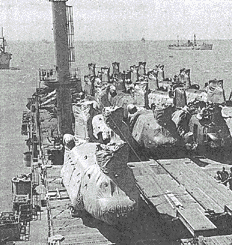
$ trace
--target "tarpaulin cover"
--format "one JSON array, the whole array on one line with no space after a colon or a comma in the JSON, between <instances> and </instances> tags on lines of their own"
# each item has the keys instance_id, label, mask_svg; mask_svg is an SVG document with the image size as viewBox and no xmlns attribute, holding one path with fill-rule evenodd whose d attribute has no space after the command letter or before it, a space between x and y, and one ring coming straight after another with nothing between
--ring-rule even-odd
<instances>
[{"instance_id":1,"label":"tarpaulin cover","mask_svg":"<svg viewBox=\"0 0 232 245\"><path fill-rule=\"evenodd\" d=\"M192 102L196 100L201 101L207 102L208 101L207 98L207 93L205 91L201 90L192 89L188 89L187 88L186 93L187 104Z\"/></svg>"},{"instance_id":2,"label":"tarpaulin cover","mask_svg":"<svg viewBox=\"0 0 232 245\"><path fill-rule=\"evenodd\" d=\"M151 75L153 77L149 77L148 82L148 89L152 91L157 90L158 89L157 78L155 78L155 77Z\"/></svg>"},{"instance_id":3,"label":"tarpaulin cover","mask_svg":"<svg viewBox=\"0 0 232 245\"><path fill-rule=\"evenodd\" d=\"M172 115L172 120L175 124L177 129L178 134L182 137L186 143L190 143L191 141L192 136L192 132L189 131L189 121L191 117L191 114L188 112L187 107L183 107L182 109L178 110L175 111Z\"/></svg>"},{"instance_id":4,"label":"tarpaulin cover","mask_svg":"<svg viewBox=\"0 0 232 245\"><path fill-rule=\"evenodd\" d=\"M137 120L134 126L132 133L132 135L137 142L142 146L144 146L147 148L155 148L159 146L163 146L168 145L166 146L174 145L178 142L179 136L177 132L176 127L174 123L170 117L167 121L166 117L161 116L158 120L154 118L152 111L146 114L140 115ZM170 116L171 118L171 113Z\"/></svg>"},{"instance_id":5,"label":"tarpaulin cover","mask_svg":"<svg viewBox=\"0 0 232 245\"><path fill-rule=\"evenodd\" d=\"M134 88L134 98L135 104L143 107L144 105L145 107L145 95L146 91L147 83L143 81L139 82L137 82Z\"/></svg>"},{"instance_id":6,"label":"tarpaulin cover","mask_svg":"<svg viewBox=\"0 0 232 245\"><path fill-rule=\"evenodd\" d=\"M135 153L136 152L138 152L140 147L139 145L132 136L129 126L123 119L125 110L123 110L123 108L116 107L112 108L113 107L109 107L104 110L103 114L105 122L107 125L114 133L111 137L111 139L113 135L114 139L113 140L118 143L118 138L126 142L130 147L130 158L129 156L130 161L135 160L135 161L139 161L138 155L137 157Z\"/></svg>"},{"instance_id":7,"label":"tarpaulin cover","mask_svg":"<svg viewBox=\"0 0 232 245\"><path fill-rule=\"evenodd\" d=\"M199 145L207 144L205 136L215 135L215 138L209 137L213 140L217 139L217 146L224 146L230 144L231 142L230 132L228 127L225 121L221 115L220 108L218 108L216 112L215 110L211 116L212 120L208 119L204 120L205 119L199 120L199 119L197 114L192 115L189 124L190 131L194 133L194 138Z\"/></svg>"},{"instance_id":8,"label":"tarpaulin cover","mask_svg":"<svg viewBox=\"0 0 232 245\"><path fill-rule=\"evenodd\" d=\"M222 115L224 118L229 129L231 137L232 135L232 107L229 107L226 106L222 107Z\"/></svg>"},{"instance_id":9,"label":"tarpaulin cover","mask_svg":"<svg viewBox=\"0 0 232 245\"><path fill-rule=\"evenodd\" d=\"M125 144L125 142L121 141L121 144L101 145L98 147L98 151L96 153L97 162L98 164L104 172L108 173L112 171L115 172L115 169L116 171L118 167L121 168L124 166L126 166L127 161L128 163L129 150L128 145Z\"/></svg>"},{"instance_id":10,"label":"tarpaulin cover","mask_svg":"<svg viewBox=\"0 0 232 245\"><path fill-rule=\"evenodd\" d=\"M153 105L153 103L157 105L159 104L160 105L165 104L169 105L173 104L173 98L171 98L170 99L169 94L168 92L158 91L153 91L155 92L151 92L148 96L149 104L150 108L152 103Z\"/></svg>"},{"instance_id":11,"label":"tarpaulin cover","mask_svg":"<svg viewBox=\"0 0 232 245\"><path fill-rule=\"evenodd\" d=\"M232 137L232 118L231 117L229 118L225 118L226 123L230 132L230 136Z\"/></svg>"},{"instance_id":12,"label":"tarpaulin cover","mask_svg":"<svg viewBox=\"0 0 232 245\"><path fill-rule=\"evenodd\" d=\"M116 93L116 87L112 84L106 84L96 89L95 94L96 101L97 101L101 110L105 107L112 106L113 104L113 98L115 97Z\"/></svg>"},{"instance_id":13,"label":"tarpaulin cover","mask_svg":"<svg viewBox=\"0 0 232 245\"><path fill-rule=\"evenodd\" d=\"M97 102L95 101L83 101L85 102L80 102L76 104L73 104L73 112L75 120L75 128L74 133L75 131L75 136L82 139L86 139L88 138L91 140L93 140L93 136L92 121L93 116L97 115L98 113L97 106Z\"/></svg>"},{"instance_id":14,"label":"tarpaulin cover","mask_svg":"<svg viewBox=\"0 0 232 245\"><path fill-rule=\"evenodd\" d=\"M224 106L223 105L221 112L223 117L226 118L232 118L232 107Z\"/></svg>"},{"instance_id":15,"label":"tarpaulin cover","mask_svg":"<svg viewBox=\"0 0 232 245\"><path fill-rule=\"evenodd\" d=\"M122 140L127 142L128 143L134 148L137 146L133 143L135 142L132 136L128 125L123 119L124 112L123 108L115 107L113 108L105 108L105 110L103 114L105 122L115 133L115 134L119 135Z\"/></svg>"},{"instance_id":16,"label":"tarpaulin cover","mask_svg":"<svg viewBox=\"0 0 232 245\"><path fill-rule=\"evenodd\" d=\"M142 110L138 110L136 113L132 114L128 114L129 120L130 130L133 130L133 128L136 122L140 115L145 114L147 114L149 111L145 109L140 109Z\"/></svg>"},{"instance_id":17,"label":"tarpaulin cover","mask_svg":"<svg viewBox=\"0 0 232 245\"><path fill-rule=\"evenodd\" d=\"M172 115L172 120L175 124L177 128L178 126L186 112L187 111L182 110L179 110L175 111Z\"/></svg>"},{"instance_id":18,"label":"tarpaulin cover","mask_svg":"<svg viewBox=\"0 0 232 245\"><path fill-rule=\"evenodd\" d=\"M77 210L83 208L94 217L104 221L111 225L116 224L120 221L124 220L131 216L137 208L138 193L132 172L126 165L119 161L119 158L113 157L113 166L117 165L119 168L113 168L115 171L108 167L108 174L105 174L97 163L96 157L97 145L96 143L85 143L75 147L70 151L66 151L65 162L61 174L65 186L67 190L73 206ZM107 165L111 165L111 161L109 158ZM115 157L118 153L115 150ZM114 159L118 159L116 163Z\"/></svg>"},{"instance_id":19,"label":"tarpaulin cover","mask_svg":"<svg viewBox=\"0 0 232 245\"><path fill-rule=\"evenodd\" d=\"M225 98L224 91L220 86L216 85L213 83L209 84L209 85L206 90L207 92L207 100L208 102L217 103L223 103L225 102Z\"/></svg>"},{"instance_id":20,"label":"tarpaulin cover","mask_svg":"<svg viewBox=\"0 0 232 245\"><path fill-rule=\"evenodd\" d=\"M122 107L123 107L123 108L129 104L134 104L134 98L130 95L132 94L126 94L128 93L119 92L121 93L117 93L117 94L113 99L113 106Z\"/></svg>"},{"instance_id":21,"label":"tarpaulin cover","mask_svg":"<svg viewBox=\"0 0 232 245\"><path fill-rule=\"evenodd\" d=\"M182 108L187 105L187 100L185 90L182 88L176 88L175 91L174 103L177 108Z\"/></svg>"},{"instance_id":22,"label":"tarpaulin cover","mask_svg":"<svg viewBox=\"0 0 232 245\"><path fill-rule=\"evenodd\" d=\"M124 111L124 118L128 117L127 116L127 111L126 113L127 105L130 104L135 104L135 101L131 94L126 93L122 92L118 92L120 93L116 93L118 94L113 98L112 103L114 107L122 107Z\"/></svg>"},{"instance_id":23,"label":"tarpaulin cover","mask_svg":"<svg viewBox=\"0 0 232 245\"><path fill-rule=\"evenodd\" d=\"M40 110L40 114L41 130L42 140L43 144L49 145L53 145L52 140L59 135L58 132L58 125L57 118L52 116L52 114L47 110Z\"/></svg>"}]
</instances>

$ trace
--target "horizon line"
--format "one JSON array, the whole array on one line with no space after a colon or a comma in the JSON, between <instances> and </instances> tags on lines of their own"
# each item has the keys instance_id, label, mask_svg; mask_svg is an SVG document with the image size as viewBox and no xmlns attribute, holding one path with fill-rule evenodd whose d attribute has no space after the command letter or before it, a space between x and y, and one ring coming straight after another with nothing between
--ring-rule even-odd
<instances>
[{"instance_id":1,"label":"horizon line","mask_svg":"<svg viewBox=\"0 0 232 245\"><path fill-rule=\"evenodd\" d=\"M111 39L93 40L88 40L80 39L73 41L76 42L106 42L110 41L117 42L124 42L137 41L141 41L142 43L142 38L140 39ZM6 38L8 42L9 41L18 41L23 42L27 41L32 42L50 42L48 43L54 42L54 40L48 39L40 39L36 40L32 39L10 39ZM197 41L209 41L226 40L232 40L232 38L216 38L214 39L197 39ZM176 39L145 39L144 37L146 43L146 41L177 41ZM180 39L179 41L185 41L190 40L192 39Z\"/></svg>"}]
</instances>

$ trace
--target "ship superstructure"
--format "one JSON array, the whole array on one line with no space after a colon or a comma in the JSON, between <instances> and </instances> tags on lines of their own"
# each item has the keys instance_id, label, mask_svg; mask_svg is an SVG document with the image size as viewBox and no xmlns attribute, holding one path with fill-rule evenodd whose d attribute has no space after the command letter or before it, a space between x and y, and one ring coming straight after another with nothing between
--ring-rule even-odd
<instances>
[{"instance_id":1,"label":"ship superstructure","mask_svg":"<svg viewBox=\"0 0 232 245\"><path fill-rule=\"evenodd\" d=\"M6 48L7 44L6 40L3 35L3 27L2 30L2 36L0 38L0 69L9 69L10 63L11 58L12 54L8 52L6 52Z\"/></svg>"},{"instance_id":2,"label":"ship superstructure","mask_svg":"<svg viewBox=\"0 0 232 245\"><path fill-rule=\"evenodd\" d=\"M168 48L174 50L212 50L213 46L213 44L208 44L204 42L201 44L197 43L196 36L194 33L194 38L193 42L189 40L188 41L187 43L181 44L180 43L178 38L177 43L178 44L172 44L168 45Z\"/></svg>"}]
</instances>

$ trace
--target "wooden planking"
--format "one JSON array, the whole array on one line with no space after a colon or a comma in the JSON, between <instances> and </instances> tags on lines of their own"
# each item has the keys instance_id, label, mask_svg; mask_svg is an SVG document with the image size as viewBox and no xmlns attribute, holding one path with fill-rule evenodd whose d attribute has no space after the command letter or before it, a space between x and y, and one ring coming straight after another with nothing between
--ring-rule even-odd
<instances>
[{"instance_id":1,"label":"wooden planking","mask_svg":"<svg viewBox=\"0 0 232 245\"><path fill-rule=\"evenodd\" d=\"M169 193L167 192L173 193L178 200L183 204L184 208L189 208L187 207L193 206L196 208L197 208L203 212L204 211L203 209L196 201L186 190L184 186L178 183L175 179L170 176L166 170L162 167L164 169L158 172L163 173L161 174L153 174L153 177L160 186L164 192ZM153 171L154 173L154 168L151 165L151 168ZM156 164L154 163L149 164L154 166ZM166 174L162 174L164 173L165 170L166 172ZM159 165L157 162L156 165Z\"/></svg>"},{"instance_id":2,"label":"wooden planking","mask_svg":"<svg viewBox=\"0 0 232 245\"><path fill-rule=\"evenodd\" d=\"M166 194L166 196L175 208L176 209L175 203L173 204L168 195L169 194L174 195L175 198L178 199L179 204L180 202L181 207L186 208L193 207L198 209L202 211L203 212L204 211L202 208L191 195L187 192L183 186L178 184L171 176L167 175L155 175L154 177L159 184L161 185L163 190Z\"/></svg>"},{"instance_id":3,"label":"wooden planking","mask_svg":"<svg viewBox=\"0 0 232 245\"><path fill-rule=\"evenodd\" d=\"M174 160L164 160L166 161L160 160L158 161L176 180L184 185L189 193L194 196L199 203L206 209L212 209L216 212L222 213L224 211L224 207L228 202L232 201L232 197L228 195L228 190L223 186L218 186L219 184L212 178L202 171L202 169L192 162L185 164L183 160L176 159ZM204 194L205 199L202 199L202 195L203 194L199 195L199 188Z\"/></svg>"},{"instance_id":4,"label":"wooden planking","mask_svg":"<svg viewBox=\"0 0 232 245\"><path fill-rule=\"evenodd\" d=\"M141 162L133 163L133 171L137 184L138 187L140 191L153 205L157 210L159 213L168 214L172 216L175 216L175 211L165 196L164 192L157 183L153 177L154 173L150 167L149 163L153 162L151 161L147 162Z\"/></svg>"},{"instance_id":5,"label":"wooden planking","mask_svg":"<svg viewBox=\"0 0 232 245\"><path fill-rule=\"evenodd\" d=\"M215 192L214 193L218 192L211 187L212 186L208 187L206 185L208 184L204 184L204 181L198 176L194 176L194 174L190 171L182 170L184 174L180 173L181 177L181 181L186 188L189 193L194 196L194 197L206 210L208 209L213 210L217 213L222 213L224 209L223 206L221 206L215 201L213 196L208 194ZM204 194L204 198L202 198L202 197L203 192ZM175 170L171 172L173 173L174 172L175 174ZM222 193L218 193L219 195ZM200 188L201 192L199 190ZM208 192L208 193L204 193L206 192Z\"/></svg>"},{"instance_id":6,"label":"wooden planking","mask_svg":"<svg viewBox=\"0 0 232 245\"><path fill-rule=\"evenodd\" d=\"M63 235L65 237L64 244L74 244L74 243L86 245L84 244L113 244L102 234L101 234L97 228L87 227L89 226L84 225L82 219L78 218L75 218L71 217L70 211L67 209L70 202L71 201L66 199L60 200L56 199L58 200L50 200L49 202L51 209L51 215L53 222L53 229L54 235L59 234Z\"/></svg>"},{"instance_id":7,"label":"wooden planking","mask_svg":"<svg viewBox=\"0 0 232 245\"><path fill-rule=\"evenodd\" d=\"M67 195L63 193L66 192L66 188L65 187L61 185L62 179L60 177L60 173L62 166L60 165L52 165L48 167L50 168L46 168L46 180L47 188L49 192L57 192L55 191L59 190L62 197L67 197Z\"/></svg>"},{"instance_id":8,"label":"wooden planking","mask_svg":"<svg viewBox=\"0 0 232 245\"><path fill-rule=\"evenodd\" d=\"M140 176L136 177L137 184L140 191L153 205L157 210L159 213L168 214L172 216L175 216L175 212L170 204L166 198L163 192L150 175L145 175L147 176Z\"/></svg>"},{"instance_id":9,"label":"wooden planking","mask_svg":"<svg viewBox=\"0 0 232 245\"><path fill-rule=\"evenodd\" d=\"M61 169L63 166L64 165L50 165L46 167L46 174L47 178L58 178L60 177L60 173Z\"/></svg>"},{"instance_id":10,"label":"wooden planking","mask_svg":"<svg viewBox=\"0 0 232 245\"><path fill-rule=\"evenodd\" d=\"M177 212L177 216L188 229L193 236L197 236L202 235L202 236L207 235L214 235L217 228L203 213L196 209L178 209Z\"/></svg>"},{"instance_id":11,"label":"wooden planking","mask_svg":"<svg viewBox=\"0 0 232 245\"><path fill-rule=\"evenodd\" d=\"M226 188L223 184L218 184L218 183L215 179L210 176L201 168L198 165L191 161L191 170L193 170L199 174L206 180L211 183L214 187L216 189L220 192L224 192L223 193L224 200L230 200L231 203L232 201L231 191Z\"/></svg>"},{"instance_id":12,"label":"wooden planking","mask_svg":"<svg viewBox=\"0 0 232 245\"><path fill-rule=\"evenodd\" d=\"M185 171L184 176L182 176L182 182L185 186L187 189L202 206L206 209L213 210L217 213L222 213L224 209L214 198L216 195L217 190L214 190L212 186L207 186L207 183L204 183L204 180L200 179L200 177L199 176L195 176L189 171L190 172ZM222 193L218 193L219 197ZM213 195L211 194L215 194L215 196ZM213 191L214 193L211 192ZM204 198L203 196L204 193Z\"/></svg>"},{"instance_id":13,"label":"wooden planking","mask_svg":"<svg viewBox=\"0 0 232 245\"><path fill-rule=\"evenodd\" d=\"M133 171L134 175L137 176L145 176L150 175L151 171L150 165L157 163L153 160L149 160L151 161L141 162L130 162L126 165L130 166Z\"/></svg>"},{"instance_id":14,"label":"wooden planking","mask_svg":"<svg viewBox=\"0 0 232 245\"><path fill-rule=\"evenodd\" d=\"M161 214L167 214L171 217L179 217L182 222L186 227L192 234L193 236L205 234L210 235L215 234L216 226L205 216L204 211L205 211L199 204L186 190L184 186L179 184L175 179L170 176L167 171L157 171L158 167L157 168L158 163L150 161L151 162L144 162L136 163L133 169L137 183L138 186L145 197L156 207L157 211ZM136 169L137 167L137 171L134 171Z\"/></svg>"},{"instance_id":15,"label":"wooden planking","mask_svg":"<svg viewBox=\"0 0 232 245\"><path fill-rule=\"evenodd\" d=\"M206 237L199 238L202 240L202 244L207 245L231 245L232 243L232 235L224 235L220 236L216 236ZM181 244L185 245L186 244L193 244L191 243L192 239L181 239Z\"/></svg>"},{"instance_id":16,"label":"wooden planking","mask_svg":"<svg viewBox=\"0 0 232 245\"><path fill-rule=\"evenodd\" d=\"M154 197L159 197L163 195L164 194L160 187L157 184L154 180L152 176L148 175L144 176L138 176L137 175L136 180L139 186L139 188L147 198Z\"/></svg>"},{"instance_id":17,"label":"wooden planking","mask_svg":"<svg viewBox=\"0 0 232 245\"><path fill-rule=\"evenodd\" d=\"M153 160L152 161L142 162L134 164L133 171L139 188L145 197L149 199L156 208L159 213L167 214L173 217L176 217L176 213L177 205L181 204L184 208L191 207L200 209L204 211L198 203L189 194L182 185L179 185L177 181L170 176L158 163Z\"/></svg>"},{"instance_id":18,"label":"wooden planking","mask_svg":"<svg viewBox=\"0 0 232 245\"><path fill-rule=\"evenodd\" d=\"M216 182L213 178L209 176L199 167L194 164L191 167L191 173L197 180L199 184L204 191L208 195L209 195L214 201L216 197L216 202L222 207L229 202L231 202L232 200L231 196L231 192L223 185ZM202 182L204 183L204 187L203 188Z\"/></svg>"},{"instance_id":19,"label":"wooden planking","mask_svg":"<svg viewBox=\"0 0 232 245\"><path fill-rule=\"evenodd\" d=\"M191 161L191 170L193 170L197 172L199 174L206 180L210 182L215 188L221 192L222 191L225 196L225 200L229 199L230 200L232 201L232 199L231 192L226 188L225 187L223 184L218 184L218 182L213 178L206 173L206 171L202 170L204 169L198 166L198 165ZM200 168L200 173L199 171Z\"/></svg>"}]
</instances>

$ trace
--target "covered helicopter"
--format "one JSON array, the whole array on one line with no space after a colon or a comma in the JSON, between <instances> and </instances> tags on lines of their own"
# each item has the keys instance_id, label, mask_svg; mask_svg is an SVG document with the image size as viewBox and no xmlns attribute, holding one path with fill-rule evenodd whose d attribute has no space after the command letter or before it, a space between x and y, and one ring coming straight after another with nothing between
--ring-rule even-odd
<instances>
[{"instance_id":1,"label":"covered helicopter","mask_svg":"<svg viewBox=\"0 0 232 245\"><path fill-rule=\"evenodd\" d=\"M139 193L135 184L134 176L132 171L127 165L130 158L129 143L130 139L122 137L121 130L126 133L130 131L127 126L123 121L123 112L122 108L118 108L105 110L103 114L96 113L96 102L79 102L83 105L81 110L74 109L75 121L78 128L75 132L75 136L66 134L64 137L65 153L64 158L64 165L61 172L63 183L67 190L72 204L72 209L73 215L79 215L81 211L85 210L95 218L103 221L111 225L124 225L125 223L132 222L136 216L138 208ZM120 125L120 130L113 125L116 120Z\"/></svg>"},{"instance_id":2,"label":"covered helicopter","mask_svg":"<svg viewBox=\"0 0 232 245\"><path fill-rule=\"evenodd\" d=\"M95 64L89 64L89 75L85 76L85 83L83 96L88 101L97 101L101 111L105 106L122 107L124 110L124 121L129 125L133 138L140 146L148 149L152 152L156 151L160 155L157 149L163 147L166 153L166 146L174 150L173 146L190 150L194 150L202 146L206 146L210 148L218 148L231 145L231 129L230 116L224 115L231 107L225 107L225 98L222 80L212 80L201 90L197 84L192 84L190 80L190 69L181 69L179 74L172 79L164 77L164 66L158 65L152 70L146 71L146 62L139 62L138 66L131 66L129 71L119 72L119 62L113 62L113 74L111 76L109 67L101 67L101 71L96 74L96 69ZM91 127L91 120L85 118L88 122L86 130ZM169 136L176 140L165 141ZM83 108L76 108L76 110L82 111ZM73 101L77 97L73 94ZM75 119L78 122L84 119ZM158 133L160 137L156 137Z\"/></svg>"},{"instance_id":3,"label":"covered helicopter","mask_svg":"<svg viewBox=\"0 0 232 245\"><path fill-rule=\"evenodd\" d=\"M71 198L73 215L79 215L83 209L96 218L112 225L120 224L133 219L137 212L139 196L132 171L127 165L128 162L146 159L148 153L155 153L159 159L164 152L174 153L178 152L175 147L186 147L192 149L197 146L206 145L213 147L228 145L231 138L225 117L223 85L221 81L211 81L203 91L196 88L186 88L181 84L187 84L182 82L173 89L174 86L170 79L166 81L169 85L169 89L148 90L149 79L154 79L156 85L162 83L152 76L148 77L145 71L145 64L143 63L140 70L139 79L134 79L135 83L131 83L132 78L128 74L119 72L119 64L114 68L114 72L111 77L106 67L100 71L106 70L104 80L101 74L89 76L91 83L87 84L90 88L85 87L85 93L73 93L73 103L74 135L65 135L64 139L65 151L64 164L61 175L65 186ZM41 106L47 106L54 101L55 91L50 91L41 98ZM142 157L141 149L149 149ZM161 96L148 97L156 93ZM126 83L131 87L127 90Z\"/></svg>"},{"instance_id":4,"label":"covered helicopter","mask_svg":"<svg viewBox=\"0 0 232 245\"><path fill-rule=\"evenodd\" d=\"M149 144L141 141L138 137L138 133L136 128L152 128L156 126L142 125L140 121L147 121L151 122L151 118L146 118L145 114L149 114L152 119L154 123L154 111L168 111L172 114L172 118L165 117L166 124L171 118L174 125L178 134L174 133L176 140L180 146L184 144L188 149L194 149L198 146L208 146L212 148L218 147L222 147L231 143L230 127L222 113L226 101L224 93L222 80L210 80L202 90L198 84L192 84L190 78L190 70L185 68L181 69L179 74L174 76L173 79L164 77L164 65L159 65L146 73L146 62L139 62L138 66L131 66L129 71L121 73L119 70L119 63L113 62L113 74L109 76L109 69L105 80L105 84L115 84L114 96L109 96L113 93L107 93L105 102L102 102L104 106L118 106L124 108L124 117L127 118L128 114L128 106L137 107L130 111L139 111L133 118L133 127L131 127L133 137L139 142L141 146L158 146L155 142L156 138L152 136L151 137L145 136L146 140ZM101 82L98 90L104 90ZM135 121L138 121L136 125Z\"/></svg>"}]
</instances>

